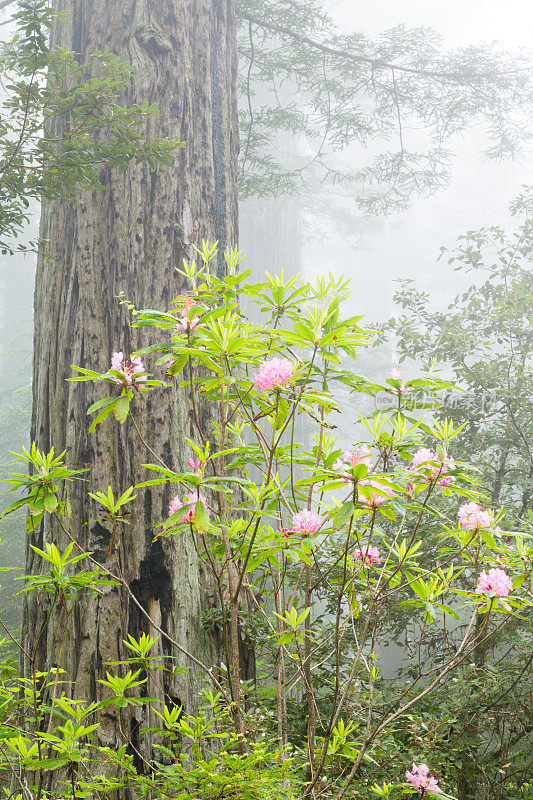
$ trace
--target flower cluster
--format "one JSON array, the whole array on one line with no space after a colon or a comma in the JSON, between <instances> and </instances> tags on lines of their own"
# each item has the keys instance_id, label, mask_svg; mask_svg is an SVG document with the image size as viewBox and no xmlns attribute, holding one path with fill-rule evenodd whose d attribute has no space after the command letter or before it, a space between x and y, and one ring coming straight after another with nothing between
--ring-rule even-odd
<instances>
[{"instance_id":1,"label":"flower cluster","mask_svg":"<svg viewBox=\"0 0 533 800\"><path fill-rule=\"evenodd\" d=\"M323 523L323 519L320 515L308 510L303 510L295 513L292 518L292 531L299 533L305 536L316 533L321 527Z\"/></svg>"},{"instance_id":2,"label":"flower cluster","mask_svg":"<svg viewBox=\"0 0 533 800\"><path fill-rule=\"evenodd\" d=\"M261 363L258 374L254 378L254 385L258 391L263 392L283 386L294 374L294 368L292 363L287 359L274 358Z\"/></svg>"},{"instance_id":3,"label":"flower cluster","mask_svg":"<svg viewBox=\"0 0 533 800\"><path fill-rule=\"evenodd\" d=\"M203 463L200 459L196 462L192 459L188 459L187 465L191 471L195 472L197 476L201 476L203 469Z\"/></svg>"},{"instance_id":4,"label":"flower cluster","mask_svg":"<svg viewBox=\"0 0 533 800\"><path fill-rule=\"evenodd\" d=\"M438 794L442 791L438 786L437 780L433 777L429 775L429 766L425 763L417 765L413 762L412 771L407 770L405 774L406 780L408 783L417 788L419 793L423 794L425 790L428 790Z\"/></svg>"},{"instance_id":5,"label":"flower cluster","mask_svg":"<svg viewBox=\"0 0 533 800\"><path fill-rule=\"evenodd\" d=\"M486 594L490 592L499 597L506 597L512 590L512 582L503 569L492 568L487 572L481 572L477 584L475 592L478 594Z\"/></svg>"},{"instance_id":6,"label":"flower cluster","mask_svg":"<svg viewBox=\"0 0 533 800\"><path fill-rule=\"evenodd\" d=\"M380 552L378 548L374 546L367 546L363 552L360 548L354 552L354 558L359 558L363 561L364 565L370 567L374 562L378 564L380 563Z\"/></svg>"},{"instance_id":7,"label":"flower cluster","mask_svg":"<svg viewBox=\"0 0 533 800\"><path fill-rule=\"evenodd\" d=\"M358 482L358 487L365 487L370 490L369 497L367 492L365 493L358 491L358 501L362 504L373 508L377 508L393 496L394 492L391 488L378 482L377 480L371 479L363 479Z\"/></svg>"},{"instance_id":8,"label":"flower cluster","mask_svg":"<svg viewBox=\"0 0 533 800\"><path fill-rule=\"evenodd\" d=\"M123 352L116 352L112 354L111 365L111 369L121 373L123 377L121 378L110 376L113 381L119 384L127 386L138 390L138 385L148 379L145 374L140 374L145 372L141 357L135 357L125 358Z\"/></svg>"},{"instance_id":9,"label":"flower cluster","mask_svg":"<svg viewBox=\"0 0 533 800\"><path fill-rule=\"evenodd\" d=\"M196 493L192 493L183 497L183 503L177 495L173 498L169 506L169 516L171 516L179 511L182 507L195 503L184 512L181 518L182 522L189 523L193 523L196 511L196 506L198 502L202 502L206 509L208 517L210 516L210 511L207 504L207 500L204 495Z\"/></svg>"},{"instance_id":10,"label":"flower cluster","mask_svg":"<svg viewBox=\"0 0 533 800\"><path fill-rule=\"evenodd\" d=\"M451 470L455 469L455 464L453 460L449 458L445 458L441 461L436 453L427 448L420 448L414 455L412 463L412 470L417 473L423 472L432 479L438 478ZM444 488L456 479L452 475L445 477L441 477L439 481L439 487Z\"/></svg>"},{"instance_id":11,"label":"flower cluster","mask_svg":"<svg viewBox=\"0 0 533 800\"><path fill-rule=\"evenodd\" d=\"M483 508L473 501L464 504L459 508L458 515L459 524L463 528L472 531L476 531L482 528L490 527L493 520L493 516L490 512Z\"/></svg>"},{"instance_id":12,"label":"flower cluster","mask_svg":"<svg viewBox=\"0 0 533 800\"><path fill-rule=\"evenodd\" d=\"M185 306L183 310L183 316L179 318L176 326L179 332L185 332L194 330L197 326L199 322L199 317L190 318L190 312L195 302L192 297L188 296L185 301Z\"/></svg>"},{"instance_id":13,"label":"flower cluster","mask_svg":"<svg viewBox=\"0 0 533 800\"><path fill-rule=\"evenodd\" d=\"M402 396L408 395L409 390L409 386L403 383L403 373L398 365L394 365L391 369L387 374L387 377L393 380L401 381L402 382L399 390L394 391Z\"/></svg>"},{"instance_id":14,"label":"flower cluster","mask_svg":"<svg viewBox=\"0 0 533 800\"><path fill-rule=\"evenodd\" d=\"M359 464L366 464L368 467L371 457L370 451L367 445L362 445L362 446L352 451L345 451L343 455L333 464L333 468L336 470L342 471L344 476L348 480L353 480L352 476L346 469L352 469Z\"/></svg>"}]
</instances>

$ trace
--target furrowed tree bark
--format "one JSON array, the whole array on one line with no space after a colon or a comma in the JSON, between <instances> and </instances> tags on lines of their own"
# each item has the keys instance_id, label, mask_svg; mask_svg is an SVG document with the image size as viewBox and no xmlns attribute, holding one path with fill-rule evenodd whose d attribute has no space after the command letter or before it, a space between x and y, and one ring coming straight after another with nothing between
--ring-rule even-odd
<instances>
[{"instance_id":1,"label":"furrowed tree bark","mask_svg":"<svg viewBox=\"0 0 533 800\"><path fill-rule=\"evenodd\" d=\"M167 515L173 486L138 491L128 525L120 532L117 556L109 555L111 533L86 491L112 488L116 495L147 476L141 464L154 460L138 441L129 420L122 426L110 419L88 436L87 407L106 393L107 386L67 382L73 364L106 371L113 351L128 353L147 343L146 333L130 328L128 311L116 298L120 292L137 307L167 308L183 287L175 270L203 238L218 239L220 251L237 243L237 132L235 15L233 0L56 0L57 9L69 13L69 22L57 24L51 43L74 49L83 64L93 52L108 48L132 64L135 74L123 101L158 103L159 111L146 126L147 137L179 136L186 146L176 153L173 165L150 171L146 164L129 167L124 173L102 166L100 179L107 189L81 195L76 202L46 199L42 204L41 236L48 252L39 256L35 292L35 313L32 438L41 450L65 451L69 465L90 465L87 483L78 482L69 490L72 510L69 526L80 545L113 570L119 569L135 595L157 624L208 666L217 664L217 635L202 628L201 615L212 600L189 535L181 534L153 544L154 526ZM82 597L69 624L60 666L66 671L62 688L76 698L98 699L106 694L98 680L121 669L106 664L129 656L121 643L128 633L136 636L151 629L123 589L112 587L102 596ZM184 466L190 454L183 437L197 438L186 394L158 390L135 398L133 414L148 443L174 470ZM45 671L56 665L65 620L64 609L56 608L37 649L34 663L23 661L25 676L34 668ZM164 690L172 701L193 712L204 677L192 670L164 677ZM123 740L123 732L136 746L139 728L147 724L141 709L118 718L110 707L102 737L112 747ZM28 541L27 572L46 571L30 546L53 542L63 550L69 541L50 517ZM48 609L29 594L24 603L22 644L31 655ZM191 667L162 637L158 653L173 658L167 667ZM63 122L53 121L53 134L61 133ZM222 256L218 262L219 274L224 269ZM150 684L147 693L158 690Z\"/></svg>"}]
</instances>

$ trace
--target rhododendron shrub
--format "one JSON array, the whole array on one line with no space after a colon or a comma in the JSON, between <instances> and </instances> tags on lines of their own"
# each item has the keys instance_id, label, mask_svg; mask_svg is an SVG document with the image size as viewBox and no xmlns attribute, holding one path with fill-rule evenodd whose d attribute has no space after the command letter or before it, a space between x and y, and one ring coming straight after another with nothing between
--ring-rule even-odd
<instances>
[{"instance_id":1,"label":"rhododendron shrub","mask_svg":"<svg viewBox=\"0 0 533 800\"><path fill-rule=\"evenodd\" d=\"M188 291L166 310L135 310L132 329L150 327L152 344L125 357L117 341L113 365L78 365L75 380L97 382L103 395L88 411L96 416L91 426L122 424L146 469L146 479L120 496L97 488L97 475L89 476L91 494L116 534L105 566L91 554L53 551L51 542L39 554L51 562L51 579L27 577L26 591L55 591L67 626L85 591L98 591L105 582L118 583L146 617L146 633L124 640L124 663L108 665L109 699L91 709L91 724L79 734L88 774L70 768L73 797L95 795L123 769L136 796L188 796L186 785L205 787L197 796L287 800L412 794L452 796L455 789L449 770L430 767L431 736L416 730L417 753L410 756L405 746L413 713L472 660L475 650L528 606L526 541L507 531L497 509L488 510L470 467L453 455L458 431L448 421L414 418L406 405L407 388L423 387L436 402L449 383L434 377L412 378L407 386L398 367L379 385L351 371L359 349L372 345L373 335L360 326L360 317L343 319L339 308L348 295L347 285L329 278L314 283L268 276L265 282L249 285L237 251L226 252L228 278L212 277L210 265L216 251L205 244L198 263L184 263L181 275ZM190 537L211 592L201 625L216 627L221 643L219 662L205 664L165 632L165 620L156 621L136 598L121 573L120 539L127 536L128 514L142 513L143 492L157 484L167 492L168 514L152 532L153 538ZM33 450L24 456L32 465L31 476L11 478L35 520L53 512L76 544L60 485L80 477L61 462ZM146 431L137 429L134 410L148 392L173 394L190 408L194 427L189 439L172 443L181 472L171 468ZM65 737L65 717L83 720L85 711L69 706L52 675L47 677L49 690L33 732L19 741L13 733L2 757L18 770L22 761L39 770L26 752L34 745L64 753L54 738ZM402 633L421 652L427 629L437 643L429 669L423 668L421 654L407 678L388 680L378 651L397 609L409 610L411 623ZM170 701L176 652L189 659L187 669L200 671L205 678L205 709L195 719ZM124 730L123 755L103 749L96 733L107 704L119 709L129 702L138 708L139 732ZM391 411L340 419L339 397L349 391L356 408L359 394L388 393ZM256 680L241 680L243 636L253 643ZM246 319L243 308L252 302L262 310L257 325ZM61 754L49 769L62 769L70 761ZM428 537L428 526L439 526L435 545ZM35 703L27 702L26 719L35 713ZM151 653L158 636L164 647Z\"/></svg>"}]
</instances>

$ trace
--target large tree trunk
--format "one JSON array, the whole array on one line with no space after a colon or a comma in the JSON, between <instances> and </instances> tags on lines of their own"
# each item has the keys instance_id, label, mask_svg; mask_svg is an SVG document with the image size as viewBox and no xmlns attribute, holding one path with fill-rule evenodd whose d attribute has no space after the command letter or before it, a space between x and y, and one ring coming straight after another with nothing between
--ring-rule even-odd
<instances>
[{"instance_id":1,"label":"large tree trunk","mask_svg":"<svg viewBox=\"0 0 533 800\"><path fill-rule=\"evenodd\" d=\"M107 190L83 194L77 201L43 201L41 234L49 252L39 258L36 281L32 436L40 449L65 450L68 463L90 465L89 483L74 485L70 495L72 510L70 526L81 545L114 570L120 570L136 597L166 632L210 666L216 663L216 636L202 629L201 617L210 597L189 536L181 535L152 544L153 526L167 515L171 488L139 491L129 523L121 533L117 555L109 558L110 532L99 519L97 505L86 497L88 489L121 492L147 475L140 465L152 459L137 440L129 421L123 426L109 420L88 436L87 407L106 392L103 385L66 382L73 364L106 371L113 351L129 353L146 342L138 330L130 331L128 311L116 299L120 291L138 307L167 308L182 287L175 269L203 237L219 240L220 251L237 242L237 203L236 174L238 143L235 88L236 70L234 0L57 0L57 7L70 13L70 23L57 25L52 43L72 48L84 62L94 51L108 48L130 61L136 74L123 101L158 103L159 113L149 121L146 136L179 136L185 143L170 167L131 166L124 174L104 167L100 178ZM112 587L102 596L82 599L69 622L60 665L66 670L67 691L75 697L97 699L103 695L99 678L105 677L106 663L127 657L121 640L149 629L146 620L123 589ZM183 436L196 437L186 396L158 390L135 398L134 415L149 445L177 470L190 457ZM38 647L34 665L26 660L23 668L45 670L56 664L65 623L64 609L56 608ZM202 678L196 670L165 677L165 692L187 710L193 710ZM23 645L31 655L46 611L32 594L24 603ZM110 710L105 736L112 747L124 734L137 743L137 729L148 721L138 712L119 721ZM52 540L62 549L69 542L49 517L30 541L40 547ZM192 666L162 638L159 653L175 657L169 668ZM28 547L27 571L41 571L41 561ZM61 130L61 121L54 123L54 134Z\"/></svg>"}]
</instances>

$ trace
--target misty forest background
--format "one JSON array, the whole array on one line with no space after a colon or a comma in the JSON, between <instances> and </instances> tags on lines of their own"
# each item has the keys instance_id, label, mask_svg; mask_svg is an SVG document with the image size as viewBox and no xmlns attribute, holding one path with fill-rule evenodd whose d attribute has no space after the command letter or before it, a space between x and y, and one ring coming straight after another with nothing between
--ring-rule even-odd
<instances>
[{"instance_id":1,"label":"misty forest background","mask_svg":"<svg viewBox=\"0 0 533 800\"><path fill-rule=\"evenodd\" d=\"M526 152L490 152L486 120L476 114L454 127L435 145L435 122L424 127L414 113L398 111L399 125L384 123L364 135L342 124L342 77L315 84L314 107L299 108L299 97L285 74L270 62L270 40L263 38L252 16L262 10L262 3L245 3L252 11L238 23L238 97L241 140L238 170L239 200L239 243L255 281L266 273L302 274L308 281L326 272L351 279L351 292L343 307L344 316L364 315L364 324L381 332L375 347L361 354L358 369L372 381L382 382L393 364L401 362L408 373L426 369L433 358L441 376L467 390L461 402L455 392L445 413L467 424L460 447L475 463L494 506L503 505L516 525L525 531L531 529L533 473L531 414L531 362L526 358L520 366L524 379L511 398L501 398L502 374L496 352L507 347L497 327L509 323L496 299L503 280L496 250L480 236L460 240L468 233L497 226L508 239L503 249L519 262L523 304L517 312L521 325L530 312L531 286L524 277L530 269L531 244L526 187L533 177ZM364 4L350 0L321 0L312 7L328 15L340 36L356 31L375 40L391 29L431 28L434 43L446 51L494 43L527 65L532 17L530 4L524 0L384 0ZM485 785L462 775L458 796L463 800L525 797L520 788L531 779L531 734L533 730L533 700L528 684L531 677L530 632L525 625L480 658L479 666L492 673L489 691L497 698L504 692L509 710L495 703L497 738L461 722L476 740L491 776L499 772L501 785L489 776ZM36 254L32 251L0 254L0 473L7 474L17 462L9 453L30 444L34 293ZM384 151L427 152L436 147L425 168L413 159L413 175L395 183L386 164L383 195L364 184L362 175L368 163ZM12 567L24 564L26 544L24 509L1 520L0 567ZM409 668L413 656L392 625L389 638L375 649L384 675L393 680ZM3 572L0 582L1 617L13 632L20 629L21 605L15 573ZM338 399L347 419L373 411L377 398L345 396ZM38 237L40 206L34 196L29 205L29 221L18 241L28 246ZM14 31L14 3L0 3L0 40L8 40ZM527 127L516 102L509 112L509 138L514 137L513 126ZM304 34L314 33L301 9L293 18ZM501 407L510 399L517 413L513 430ZM466 364L476 335L480 341L473 370ZM459 773L473 753L455 752ZM278 117L271 113L276 92L280 99ZM394 91L382 104L399 103ZM506 676L507 684L497 684L498 669ZM0 85L0 103L10 91ZM290 62L290 47L279 56ZM278 23L274 8L269 19ZM295 56L294 70L302 68ZM440 120L442 134L448 121Z\"/></svg>"},{"instance_id":2,"label":"misty forest background","mask_svg":"<svg viewBox=\"0 0 533 800\"><path fill-rule=\"evenodd\" d=\"M451 170L440 189L423 197L411 196L408 208L385 215L362 215L356 208L351 192L343 188L333 192L335 213L328 215L314 197L311 203L306 188L292 190L289 196L240 199L240 247L248 254L247 264L258 277L265 269L316 276L328 270L351 279L353 296L350 313L364 314L369 323L384 322L398 311L393 302L397 279L414 279L419 290L430 293L432 309L444 311L455 296L471 283L471 275L459 273L444 259L438 260L442 245L452 249L458 236L486 225L511 226L510 204L532 178L531 167L523 155L516 159L489 160L485 157L485 130L476 122L450 140ZM380 0L379 5L355 4L348 0L321 2L342 31L357 30L372 37L398 25L433 28L447 49L498 41L506 49L516 50L530 46L530 3L515 0L504 4L496 0L480 4L476 1L437 0L433 2ZM35 261L34 255L1 255L1 301L0 310L2 395L0 425L2 467L4 473L14 465L7 452L29 442L31 391L27 376L31 374ZM303 136L279 134L275 144L288 161L298 155L303 162L313 159L315 142L307 142ZM23 520L17 533L3 534L3 563L20 563L24 556ZM379 354L381 377L398 358L393 340ZM25 239L30 242L38 232L39 206L34 202ZM407 133L409 148L416 150L425 144L424 134L410 126ZM10 23L11 9L4 9L2 35L7 39L15 27ZM347 162L362 160L356 146L342 153ZM14 585L4 574L5 603ZM245 117L248 112L247 97L241 96L240 110ZM241 81L247 76L247 62L243 59L240 71ZM373 354L364 368L375 369L376 360ZM262 89L256 84L253 91L259 95L258 106Z\"/></svg>"}]
</instances>

